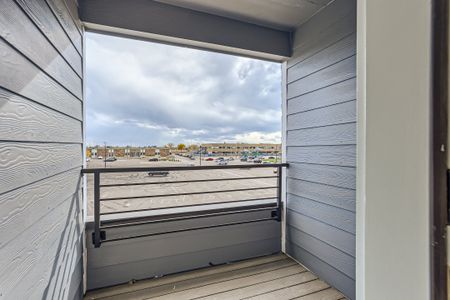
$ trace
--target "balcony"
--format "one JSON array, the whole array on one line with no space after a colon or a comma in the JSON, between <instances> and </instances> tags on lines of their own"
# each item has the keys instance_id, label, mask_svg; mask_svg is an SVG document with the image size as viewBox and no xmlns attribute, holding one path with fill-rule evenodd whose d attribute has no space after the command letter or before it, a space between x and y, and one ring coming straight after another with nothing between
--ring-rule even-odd
<instances>
[{"instance_id":1,"label":"balcony","mask_svg":"<svg viewBox=\"0 0 450 300\"><path fill-rule=\"evenodd\" d=\"M210 298L341 299L343 295L350 299L443 299L447 298L448 166L448 1L298 0L294 1L120 0L4 0L0 12L0 299L60 299L77 300L85 298L144 299L161 297L177 299ZM85 35L87 31L271 61L279 64L282 76L282 141L283 165L257 167L156 169L86 170L83 150L86 145L86 68ZM150 177L147 172L168 172L172 174L199 174L192 177ZM121 181L117 174L133 174L134 182ZM171 86L164 81L161 88L171 92ZM184 77L183 68L174 68ZM131 80L119 83L126 88ZM210 101L221 101L221 94ZM112 78L119 72L107 72ZM251 93L239 101L250 99Z\"/></svg>"},{"instance_id":2,"label":"balcony","mask_svg":"<svg viewBox=\"0 0 450 300\"><path fill-rule=\"evenodd\" d=\"M282 212L281 197L282 191L281 178L286 164L247 164L221 166L214 165L204 166L187 166L144 168L116 168L84 169L83 173L91 184L93 190L92 209L93 214L88 220L86 227L89 240L87 249L88 261L88 289L119 284L134 279L142 279L160 276L248 258L281 252L281 220Z\"/></svg>"},{"instance_id":3,"label":"balcony","mask_svg":"<svg viewBox=\"0 0 450 300\"><path fill-rule=\"evenodd\" d=\"M281 220L283 215L282 194L282 180L287 164L241 164L222 166L188 166L145 168L113 168L83 169L83 175L92 177L89 184L93 189L93 220L87 224L87 235L90 239L87 248L87 272L89 292L84 299L241 299L247 298L264 299L280 298L285 299L344 299L344 296L294 260L281 253ZM127 205L111 205L112 201L122 203L128 200ZM140 204L131 204L137 200Z\"/></svg>"}]
</instances>

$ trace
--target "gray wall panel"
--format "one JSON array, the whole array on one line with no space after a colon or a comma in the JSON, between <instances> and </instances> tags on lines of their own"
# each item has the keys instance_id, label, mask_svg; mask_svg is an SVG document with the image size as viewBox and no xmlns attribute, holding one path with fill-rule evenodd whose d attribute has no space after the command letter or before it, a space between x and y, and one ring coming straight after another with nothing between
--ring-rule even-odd
<instances>
[{"instance_id":1,"label":"gray wall panel","mask_svg":"<svg viewBox=\"0 0 450 300\"><path fill-rule=\"evenodd\" d=\"M84 229L81 198L82 136L82 86L81 69L82 57L68 37L67 30L45 1L4 0L0 9L0 176L0 267L0 295L6 299L80 299L82 295L83 262L82 258ZM58 12L63 16L68 15L64 4ZM81 37L79 33L78 46L81 51Z\"/></svg>"},{"instance_id":2,"label":"gray wall panel","mask_svg":"<svg viewBox=\"0 0 450 300\"><path fill-rule=\"evenodd\" d=\"M300 163L308 163L322 165L344 166L351 167L356 167L356 147L353 145L332 145L330 146L308 146L304 147L290 146L287 147L287 160L291 162Z\"/></svg>"},{"instance_id":3,"label":"gray wall panel","mask_svg":"<svg viewBox=\"0 0 450 300\"><path fill-rule=\"evenodd\" d=\"M341 251L336 251L336 248L330 245L315 237L295 228L296 227L289 226L286 233L289 238L290 242L296 245L300 245L302 248L310 253L314 253L315 256L336 269L353 279L355 279L355 261L354 257L345 253Z\"/></svg>"},{"instance_id":4,"label":"gray wall panel","mask_svg":"<svg viewBox=\"0 0 450 300\"><path fill-rule=\"evenodd\" d=\"M355 284L355 280L349 277L335 268L325 262L321 260L312 253L309 252L294 243L288 242L286 246L287 252L288 254L312 271L323 280L333 285L337 289L339 290L351 299L356 299Z\"/></svg>"},{"instance_id":5,"label":"gray wall panel","mask_svg":"<svg viewBox=\"0 0 450 300\"><path fill-rule=\"evenodd\" d=\"M7 191L23 186L77 167L80 167L80 162L82 159L81 146L78 144L55 144L47 143L43 144L37 143L5 142L0 142L0 152L4 161L0 170L0 194Z\"/></svg>"},{"instance_id":6,"label":"gray wall panel","mask_svg":"<svg viewBox=\"0 0 450 300\"><path fill-rule=\"evenodd\" d=\"M0 87L0 140L5 141L31 141L48 142L71 143L82 143L82 122L67 116L61 114L56 111L8 91Z\"/></svg>"},{"instance_id":7,"label":"gray wall panel","mask_svg":"<svg viewBox=\"0 0 450 300\"><path fill-rule=\"evenodd\" d=\"M82 76L82 57L75 47L54 15L52 11L46 2L42 0L16 0L16 1L33 22L38 29L43 33L53 46L77 73L78 75ZM74 0L66 0L70 2Z\"/></svg>"},{"instance_id":8,"label":"gray wall panel","mask_svg":"<svg viewBox=\"0 0 450 300\"><path fill-rule=\"evenodd\" d=\"M351 299L355 299L355 257L356 137L356 0L336 0L297 29L294 35L294 56L288 60L286 73L287 87L286 159L290 166L287 171L287 187L286 252L330 284L339 289Z\"/></svg>"},{"instance_id":9,"label":"gray wall panel","mask_svg":"<svg viewBox=\"0 0 450 300\"><path fill-rule=\"evenodd\" d=\"M288 110L288 114L294 114L300 112L311 110L353 100L357 99L356 98L356 78L353 78L328 86L310 93L290 99L287 103Z\"/></svg>"},{"instance_id":10,"label":"gray wall panel","mask_svg":"<svg viewBox=\"0 0 450 300\"><path fill-rule=\"evenodd\" d=\"M64 0L46 0L48 4L57 18L62 27L79 53L82 53L82 36L80 28L78 27L80 23L74 21L70 12Z\"/></svg>"},{"instance_id":11,"label":"gray wall panel","mask_svg":"<svg viewBox=\"0 0 450 300\"><path fill-rule=\"evenodd\" d=\"M355 100L337 104L325 107L298 113L290 114L287 118L287 130L303 129L307 128L325 126L345 123L356 122L356 109Z\"/></svg>"},{"instance_id":12,"label":"gray wall panel","mask_svg":"<svg viewBox=\"0 0 450 300\"><path fill-rule=\"evenodd\" d=\"M351 189L341 188L329 185L326 185L309 181L301 180L289 177L288 176L287 183L287 193L294 195L319 202L351 211L355 211L355 197L356 195L355 190Z\"/></svg>"},{"instance_id":13,"label":"gray wall panel","mask_svg":"<svg viewBox=\"0 0 450 300\"><path fill-rule=\"evenodd\" d=\"M351 189L356 189L356 175L355 168L351 167L347 167L324 165L313 164L297 163L290 163L289 168L289 173L290 177L297 179L318 183Z\"/></svg>"},{"instance_id":14,"label":"gray wall panel","mask_svg":"<svg viewBox=\"0 0 450 300\"><path fill-rule=\"evenodd\" d=\"M355 213L351 211L346 210L330 205L316 201L305 198L299 197L294 195L288 194L287 199L287 208L294 211L310 217L350 233L355 234Z\"/></svg>"},{"instance_id":15,"label":"gray wall panel","mask_svg":"<svg viewBox=\"0 0 450 300\"><path fill-rule=\"evenodd\" d=\"M328 47L321 50L314 55L290 67L287 71L288 75L287 79L288 83L298 80L306 76L319 71L320 70L330 66L333 64L350 57L356 54L356 33L353 33L332 45Z\"/></svg>"},{"instance_id":16,"label":"gray wall panel","mask_svg":"<svg viewBox=\"0 0 450 300\"><path fill-rule=\"evenodd\" d=\"M308 93L322 88L339 82L347 80L354 77L356 73L356 56L352 56L328 67L320 70L307 76L300 79L292 82L288 84L287 95L288 99Z\"/></svg>"},{"instance_id":17,"label":"gray wall panel","mask_svg":"<svg viewBox=\"0 0 450 300\"><path fill-rule=\"evenodd\" d=\"M107 286L112 284L128 282L131 278L142 279L169 274L211 266L208 264L221 264L276 253L280 251L280 237L241 244L231 244L227 247L206 249L202 251L190 252L168 257L164 257L148 260L131 262L123 265L114 265L93 269L88 269L88 288L95 288Z\"/></svg>"},{"instance_id":18,"label":"gray wall panel","mask_svg":"<svg viewBox=\"0 0 450 300\"><path fill-rule=\"evenodd\" d=\"M0 39L0 55L2 58L0 61L0 86L22 96L26 97L65 114L80 120L82 119L82 102L67 90L60 84L44 73L29 60L24 56L9 45L4 40Z\"/></svg>"},{"instance_id":19,"label":"gray wall panel","mask_svg":"<svg viewBox=\"0 0 450 300\"><path fill-rule=\"evenodd\" d=\"M50 76L60 82L76 96L82 98L82 84L81 79L64 59L60 56L56 50L16 3L12 0L7 0L2 2L2 7L0 10L0 36L35 63L40 68L46 72ZM7 26L10 24L15 22L16 26ZM14 20L21 20L17 22Z\"/></svg>"},{"instance_id":20,"label":"gray wall panel","mask_svg":"<svg viewBox=\"0 0 450 300\"><path fill-rule=\"evenodd\" d=\"M328 225L322 222L307 216L301 214L292 210L287 210L287 218L291 228L292 227L298 229L312 236L354 257L355 257L355 249L353 246L355 243L355 235L351 234L347 232L334 227Z\"/></svg>"},{"instance_id":21,"label":"gray wall panel","mask_svg":"<svg viewBox=\"0 0 450 300\"><path fill-rule=\"evenodd\" d=\"M354 121L353 123L333 125L334 126L318 127L294 130L287 130L287 142L288 146L306 146L341 145L347 145L351 144L355 145L356 141L356 124Z\"/></svg>"},{"instance_id":22,"label":"gray wall panel","mask_svg":"<svg viewBox=\"0 0 450 300\"><path fill-rule=\"evenodd\" d=\"M144 279L208 266L212 264L219 264L254 257L266 255L279 252L281 248L281 234L280 223L275 221L265 221L256 223L236 225L154 236L102 244L101 248L93 248L92 244L88 241L88 289L92 289L127 282L133 279ZM232 215L208 218L203 220L201 225L235 222L245 219L249 220L269 216L271 212L255 212L242 215ZM130 234L135 234L143 230L147 233L161 231L161 225L155 224L139 229L130 229ZM168 223L163 226L171 228L189 228L193 222L198 224L198 220L178 221L178 224ZM116 233L109 231L107 237L114 237ZM92 230L88 229L87 236L91 235Z\"/></svg>"}]
</instances>

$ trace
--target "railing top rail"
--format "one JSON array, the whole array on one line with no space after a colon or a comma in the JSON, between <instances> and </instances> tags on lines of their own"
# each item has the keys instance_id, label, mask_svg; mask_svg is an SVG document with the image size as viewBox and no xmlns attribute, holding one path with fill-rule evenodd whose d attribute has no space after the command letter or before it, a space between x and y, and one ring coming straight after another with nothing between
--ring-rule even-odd
<instances>
[{"instance_id":1,"label":"railing top rail","mask_svg":"<svg viewBox=\"0 0 450 300\"><path fill-rule=\"evenodd\" d=\"M288 163L280 163L276 164L268 164L236 165L229 165L221 166L217 165L207 166L179 166L157 167L143 167L121 168L87 168L81 170L82 174L97 173L114 173L137 172L164 171L177 171L202 170L225 169L242 169L263 168L284 167L288 167Z\"/></svg>"}]
</instances>

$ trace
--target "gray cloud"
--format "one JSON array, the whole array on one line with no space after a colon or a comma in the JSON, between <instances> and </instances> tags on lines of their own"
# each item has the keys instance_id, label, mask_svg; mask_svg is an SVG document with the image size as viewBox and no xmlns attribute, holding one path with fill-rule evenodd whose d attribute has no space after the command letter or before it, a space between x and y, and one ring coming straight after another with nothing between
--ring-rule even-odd
<instances>
[{"instance_id":1,"label":"gray cloud","mask_svg":"<svg viewBox=\"0 0 450 300\"><path fill-rule=\"evenodd\" d=\"M87 108L87 141L91 144L100 144L106 141L110 144L123 145L129 144L140 145L150 145L181 142L188 143L235 141L250 142L279 142L281 122L281 68L279 64L209 52L88 33L87 38L86 102Z\"/></svg>"}]
</instances>

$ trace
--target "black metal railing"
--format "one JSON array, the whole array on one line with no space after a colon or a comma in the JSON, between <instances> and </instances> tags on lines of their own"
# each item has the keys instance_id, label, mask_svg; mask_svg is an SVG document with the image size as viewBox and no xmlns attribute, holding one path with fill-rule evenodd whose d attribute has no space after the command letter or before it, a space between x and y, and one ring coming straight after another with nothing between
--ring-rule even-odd
<instances>
[{"instance_id":1,"label":"black metal railing","mask_svg":"<svg viewBox=\"0 0 450 300\"><path fill-rule=\"evenodd\" d=\"M283 167L287 167L287 164L271 164L253 165L244 165L206 166L190 166L121 168L97 168L83 169L82 174L93 174L93 205L94 227L92 240L95 247L99 247L102 243L187 231L266 221L270 220L281 221L282 198L282 177ZM184 172L206 170L245 169L254 169L257 168L271 168L277 171L275 175L217 178L182 180L154 181L101 184L101 174L122 173L137 173L150 172L155 175L159 172L170 172L177 171ZM101 188L128 187L150 185L162 185L217 182L247 180L270 179L276 179L276 185L202 191L171 193L161 193L149 195L101 197ZM275 190L274 196L242 199L236 199L225 201L166 206L125 210L102 211L102 203L112 201L159 198L164 197L186 196L254 191L262 191L264 190ZM106 230L115 228L193 219L261 211L262 210L272 210L270 217L234 222L223 223L206 226L192 227L153 233L107 239ZM170 209L191 208L197 206L212 206L212 209L186 213L176 213L164 214L155 219L150 219L142 217L135 217L121 218L119 222L112 220L104 220L101 216L157 211ZM219 205L231 203L240 203L244 204L231 208L216 208ZM256 204L258 200L269 200L276 199L274 203Z\"/></svg>"}]
</instances>

